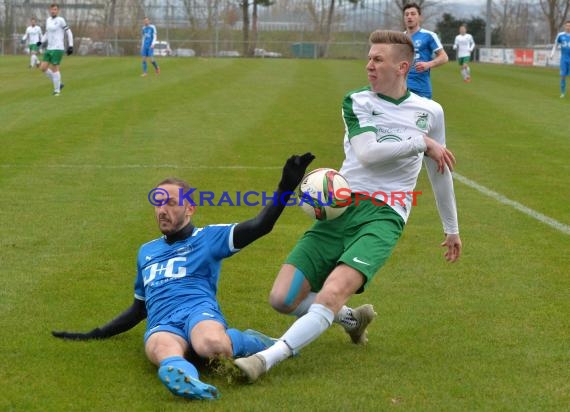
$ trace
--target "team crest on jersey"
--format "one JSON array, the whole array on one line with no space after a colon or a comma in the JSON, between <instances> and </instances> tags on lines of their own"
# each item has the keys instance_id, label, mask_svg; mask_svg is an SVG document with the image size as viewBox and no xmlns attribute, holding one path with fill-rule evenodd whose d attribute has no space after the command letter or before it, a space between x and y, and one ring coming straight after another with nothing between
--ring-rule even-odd
<instances>
[{"instance_id":1,"label":"team crest on jersey","mask_svg":"<svg viewBox=\"0 0 570 412\"><path fill-rule=\"evenodd\" d=\"M415 122L417 127L422 130L427 130L428 126L428 113L424 112L416 112L415 114L416 118L416 122Z\"/></svg>"}]
</instances>

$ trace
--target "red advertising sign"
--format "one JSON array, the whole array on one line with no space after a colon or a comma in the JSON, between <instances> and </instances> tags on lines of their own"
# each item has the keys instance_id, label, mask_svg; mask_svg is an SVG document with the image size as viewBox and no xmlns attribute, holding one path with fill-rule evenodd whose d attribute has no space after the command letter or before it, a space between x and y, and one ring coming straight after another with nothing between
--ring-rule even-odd
<instances>
[{"instance_id":1,"label":"red advertising sign","mask_svg":"<svg viewBox=\"0 0 570 412\"><path fill-rule=\"evenodd\" d=\"M515 49L515 64L518 65L533 65L534 55L534 50L532 49Z\"/></svg>"}]
</instances>

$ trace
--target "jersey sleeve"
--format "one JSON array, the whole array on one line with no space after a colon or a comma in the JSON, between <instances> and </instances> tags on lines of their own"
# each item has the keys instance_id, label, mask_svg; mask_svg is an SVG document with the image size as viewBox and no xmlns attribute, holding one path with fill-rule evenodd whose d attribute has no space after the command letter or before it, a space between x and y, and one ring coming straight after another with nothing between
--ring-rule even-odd
<instances>
[{"instance_id":1,"label":"jersey sleeve","mask_svg":"<svg viewBox=\"0 0 570 412\"><path fill-rule=\"evenodd\" d=\"M424 161L435 199L437 208L442 224L444 233L449 234L455 234L459 233L459 229L456 204L452 174L446 166L444 174L437 172L437 163L425 155ZM437 104L432 127L431 127L428 135L441 144L445 146L445 136L444 115L443 110L439 104Z\"/></svg>"},{"instance_id":2,"label":"jersey sleeve","mask_svg":"<svg viewBox=\"0 0 570 412\"><path fill-rule=\"evenodd\" d=\"M442 45L440 40L436 33L429 33L431 34L430 39L431 37L430 43L430 47L433 53L434 52L443 49L443 45Z\"/></svg>"},{"instance_id":3,"label":"jersey sleeve","mask_svg":"<svg viewBox=\"0 0 570 412\"><path fill-rule=\"evenodd\" d=\"M349 140L355 136L367 132L377 133L377 129L373 122L373 118L372 111L358 98L356 94L347 94L344 99L342 109L342 114L345 125L346 134Z\"/></svg>"},{"instance_id":4,"label":"jersey sleeve","mask_svg":"<svg viewBox=\"0 0 570 412\"><path fill-rule=\"evenodd\" d=\"M64 19L62 17L62 20L63 28L66 34L67 38L68 45L69 47L73 47L74 43L74 40L73 35L71 30Z\"/></svg>"},{"instance_id":5,"label":"jersey sleeve","mask_svg":"<svg viewBox=\"0 0 570 412\"><path fill-rule=\"evenodd\" d=\"M432 107L432 119L430 119L430 123L429 130L427 134L430 137L435 140L440 144L444 146L446 145L445 125L444 114L442 106L438 102L431 101Z\"/></svg>"},{"instance_id":6,"label":"jersey sleeve","mask_svg":"<svg viewBox=\"0 0 570 412\"><path fill-rule=\"evenodd\" d=\"M134 295L135 299L144 301L145 297L144 280L141 268L142 246L138 253L137 260L137 272L134 287Z\"/></svg>"},{"instance_id":7,"label":"jersey sleeve","mask_svg":"<svg viewBox=\"0 0 570 412\"><path fill-rule=\"evenodd\" d=\"M157 41L157 31L156 26L152 25L153 38L152 39L151 46L154 46Z\"/></svg>"},{"instance_id":8,"label":"jersey sleeve","mask_svg":"<svg viewBox=\"0 0 570 412\"><path fill-rule=\"evenodd\" d=\"M203 235L207 236L207 239L212 256L217 259L222 259L231 256L240 250L234 247L233 234L236 224L219 224L217 225L210 225L205 227Z\"/></svg>"}]
</instances>

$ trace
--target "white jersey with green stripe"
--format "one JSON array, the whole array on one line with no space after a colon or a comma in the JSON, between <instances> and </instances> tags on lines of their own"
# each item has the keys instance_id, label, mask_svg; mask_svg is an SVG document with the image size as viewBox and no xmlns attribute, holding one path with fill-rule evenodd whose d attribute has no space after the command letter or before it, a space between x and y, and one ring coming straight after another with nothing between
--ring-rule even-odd
<instances>
[{"instance_id":1,"label":"white jersey with green stripe","mask_svg":"<svg viewBox=\"0 0 570 412\"><path fill-rule=\"evenodd\" d=\"M471 34L465 33L467 34L460 34L455 37L453 48L457 50L457 57L459 58L466 57L470 57L471 53L475 47L475 43L473 38Z\"/></svg>"},{"instance_id":2,"label":"white jersey with green stripe","mask_svg":"<svg viewBox=\"0 0 570 412\"><path fill-rule=\"evenodd\" d=\"M345 97L342 110L345 127L344 147L345 159L340 171L348 181L353 192L365 192L387 203L407 222L414 199L412 194L421 168L425 144L422 136L427 135L445 146L445 129L443 108L436 102L419 96L408 91L401 99L396 100L371 91L369 86L349 93ZM365 164L358 157L353 145L356 139L371 139L370 152L374 152L375 157ZM442 216L442 220L448 220L447 229L456 229L457 221L456 216ZM384 149L375 145L386 145L385 153L391 153L387 156L380 155ZM403 202L398 200L404 193L406 198ZM451 209L455 210L454 195ZM449 182L444 184L447 191ZM454 189L451 182L451 195ZM446 179L451 180L449 172ZM369 136L375 136L375 140Z\"/></svg>"},{"instance_id":3,"label":"white jersey with green stripe","mask_svg":"<svg viewBox=\"0 0 570 412\"><path fill-rule=\"evenodd\" d=\"M68 46L73 46L73 37L72 33L67 24L64 18L58 16L56 17L51 17L47 18L46 23L46 30L42 40L44 43L47 39L47 50L65 50L64 40L64 36L67 35Z\"/></svg>"},{"instance_id":4,"label":"white jersey with green stripe","mask_svg":"<svg viewBox=\"0 0 570 412\"><path fill-rule=\"evenodd\" d=\"M22 40L25 41L27 40L27 44L30 45L36 45L37 42L41 41L42 33L42 31L40 27L36 25L32 26L30 26L32 25L28 26Z\"/></svg>"}]
</instances>

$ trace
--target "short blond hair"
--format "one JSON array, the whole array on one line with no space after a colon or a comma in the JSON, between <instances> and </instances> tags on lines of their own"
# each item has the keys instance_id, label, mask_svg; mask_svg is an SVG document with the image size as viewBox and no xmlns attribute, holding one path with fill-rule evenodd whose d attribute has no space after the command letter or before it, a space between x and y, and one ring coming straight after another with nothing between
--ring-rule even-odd
<instances>
[{"instance_id":1,"label":"short blond hair","mask_svg":"<svg viewBox=\"0 0 570 412\"><path fill-rule=\"evenodd\" d=\"M396 55L403 60L408 61L410 65L413 63L414 57L414 47L411 38L406 34L402 32L389 30L376 30L370 34L369 41L371 45L378 44L387 44L396 46L395 49L397 50Z\"/></svg>"}]
</instances>

